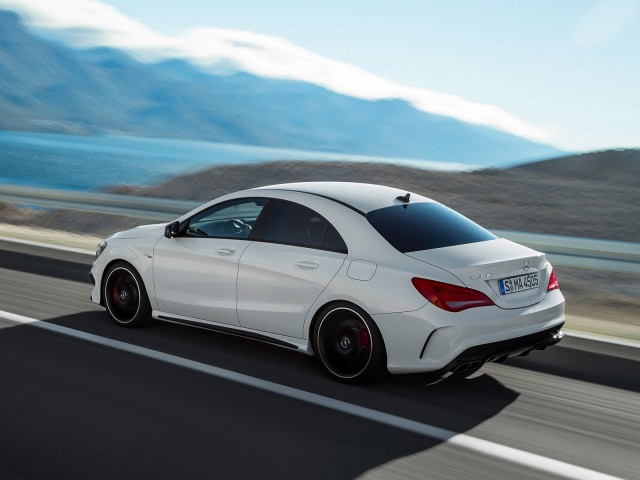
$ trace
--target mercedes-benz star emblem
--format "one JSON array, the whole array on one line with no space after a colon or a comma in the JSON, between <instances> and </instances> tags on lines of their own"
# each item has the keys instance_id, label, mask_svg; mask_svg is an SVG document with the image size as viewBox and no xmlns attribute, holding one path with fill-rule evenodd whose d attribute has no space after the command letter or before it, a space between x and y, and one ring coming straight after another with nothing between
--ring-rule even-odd
<instances>
[{"instance_id":1,"label":"mercedes-benz star emblem","mask_svg":"<svg viewBox=\"0 0 640 480\"><path fill-rule=\"evenodd\" d=\"M523 263L522 267L525 272L527 272L528 271L530 267L529 266L529 261L527 260L526 259Z\"/></svg>"}]
</instances>

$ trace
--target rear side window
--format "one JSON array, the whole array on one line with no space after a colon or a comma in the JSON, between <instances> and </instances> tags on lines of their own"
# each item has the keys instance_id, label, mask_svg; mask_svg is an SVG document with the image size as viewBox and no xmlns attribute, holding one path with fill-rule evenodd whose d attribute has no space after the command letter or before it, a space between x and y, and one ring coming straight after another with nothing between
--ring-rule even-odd
<instances>
[{"instance_id":1,"label":"rear side window","mask_svg":"<svg viewBox=\"0 0 640 480\"><path fill-rule=\"evenodd\" d=\"M278 200L271 203L264 228L263 240L265 241L333 251L341 253L347 253L347 246L337 231L326 219L316 212L304 206L291 202Z\"/></svg>"},{"instance_id":2,"label":"rear side window","mask_svg":"<svg viewBox=\"0 0 640 480\"><path fill-rule=\"evenodd\" d=\"M369 212L366 217L370 224L395 248L402 253L432 249L491 240L498 238L482 227L455 211L441 204L435 203L419 203L391 206Z\"/></svg>"}]
</instances>

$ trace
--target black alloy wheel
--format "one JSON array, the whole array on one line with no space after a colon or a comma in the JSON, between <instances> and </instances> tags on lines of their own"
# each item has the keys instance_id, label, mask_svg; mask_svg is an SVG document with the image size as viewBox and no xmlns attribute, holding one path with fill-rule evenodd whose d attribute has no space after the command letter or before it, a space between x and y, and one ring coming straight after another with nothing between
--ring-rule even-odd
<instances>
[{"instance_id":1,"label":"black alloy wheel","mask_svg":"<svg viewBox=\"0 0 640 480\"><path fill-rule=\"evenodd\" d=\"M118 324L123 326L132 327L138 326L150 318L151 309L144 285L138 273L129 265L123 262L119 262L111 266L106 273L103 293L104 303L111 318Z\"/></svg>"},{"instance_id":2,"label":"black alloy wheel","mask_svg":"<svg viewBox=\"0 0 640 480\"><path fill-rule=\"evenodd\" d=\"M358 383L372 378L383 370L386 358L383 341L378 329L372 319L362 309L350 304L332 304L323 310L319 316L314 333L314 345L318 356L325 369L334 379L348 383Z\"/></svg>"}]
</instances>

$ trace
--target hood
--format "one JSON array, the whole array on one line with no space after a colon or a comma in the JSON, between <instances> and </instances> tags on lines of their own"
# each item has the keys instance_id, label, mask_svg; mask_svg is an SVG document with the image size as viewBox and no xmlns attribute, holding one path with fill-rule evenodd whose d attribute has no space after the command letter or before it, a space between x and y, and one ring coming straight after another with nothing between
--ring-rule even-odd
<instances>
[{"instance_id":1,"label":"hood","mask_svg":"<svg viewBox=\"0 0 640 480\"><path fill-rule=\"evenodd\" d=\"M140 226L127 230L119 232L113 235L112 238L123 239L131 239L140 238L157 231L164 233L164 229L166 224L153 224Z\"/></svg>"}]
</instances>

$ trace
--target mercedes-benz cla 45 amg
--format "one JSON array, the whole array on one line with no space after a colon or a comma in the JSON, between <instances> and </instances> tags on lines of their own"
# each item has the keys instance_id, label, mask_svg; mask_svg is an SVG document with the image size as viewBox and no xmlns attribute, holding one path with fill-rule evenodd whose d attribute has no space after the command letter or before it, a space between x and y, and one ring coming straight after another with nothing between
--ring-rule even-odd
<instances>
[{"instance_id":1,"label":"mercedes-benz cla 45 amg","mask_svg":"<svg viewBox=\"0 0 640 480\"><path fill-rule=\"evenodd\" d=\"M320 182L276 185L229 194L205 204L169 224L143 226L114 234L99 245L91 272L95 285L90 296L94 302L104 306L115 323L132 328L152 318L249 337L316 356L329 375L342 382L360 382L384 371L398 374L428 372L466 377L486 363L550 346L561 339L565 302L553 270L544 254L496 236L445 205L415 193L383 186L340 182Z\"/></svg>"}]
</instances>

